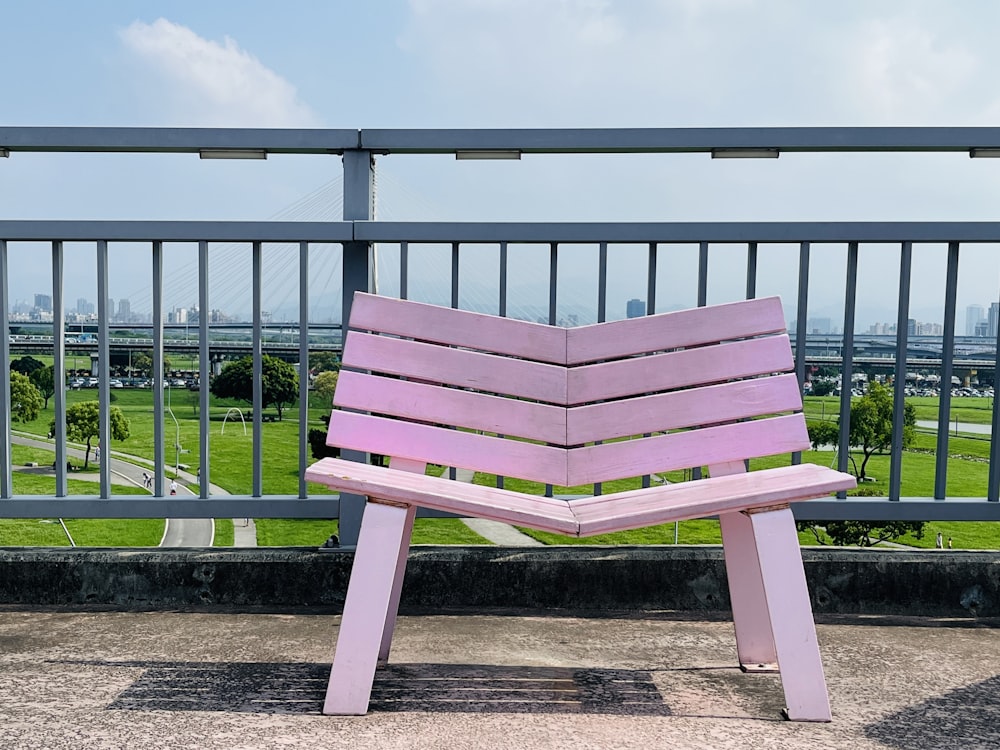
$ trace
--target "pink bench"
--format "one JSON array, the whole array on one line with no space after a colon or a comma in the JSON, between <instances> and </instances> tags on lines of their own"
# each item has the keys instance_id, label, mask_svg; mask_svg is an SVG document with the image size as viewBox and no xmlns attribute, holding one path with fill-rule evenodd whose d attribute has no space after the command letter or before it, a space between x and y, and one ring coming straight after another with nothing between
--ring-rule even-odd
<instances>
[{"instance_id":1,"label":"pink bench","mask_svg":"<svg viewBox=\"0 0 1000 750\"><path fill-rule=\"evenodd\" d=\"M781 305L776 297L566 329L364 294L356 294L328 436L329 445L390 456L389 468L325 458L307 469L306 478L367 499L324 709L326 714L365 714L377 666L388 658L416 507L432 508L575 536L585 536L713 515L720 517L740 665L749 671L780 671L789 719L829 722L831 715L794 521L788 503L855 487L854 477L808 463L746 473L744 460L808 449L809 443ZM424 475L428 462L568 487L707 465L711 478L565 501Z\"/></svg>"}]
</instances>

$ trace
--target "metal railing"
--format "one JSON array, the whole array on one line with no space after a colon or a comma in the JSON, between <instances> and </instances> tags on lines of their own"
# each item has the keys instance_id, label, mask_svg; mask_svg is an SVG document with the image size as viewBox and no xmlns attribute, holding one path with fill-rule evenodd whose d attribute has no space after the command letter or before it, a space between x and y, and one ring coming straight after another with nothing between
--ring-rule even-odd
<instances>
[{"instance_id":1,"label":"metal railing","mask_svg":"<svg viewBox=\"0 0 1000 750\"><path fill-rule=\"evenodd\" d=\"M393 293L410 297L413 251L428 246L447 248L451 306L460 306L464 254L493 247L497 257L496 314L509 315L510 291L525 281L510 273L509 252L526 246L546 256L548 297L543 318L552 325L558 323L560 275L566 264L596 255L594 320L608 319L609 258L618 247L644 248L646 313L661 311L673 304L661 288L659 270L678 246L697 252L695 304L708 304L709 278L737 273L729 261L719 270L711 262L720 246L744 248L742 296L757 295L759 259L774 249L792 247L797 258L794 341L799 380L805 383L811 259L833 246L846 253L840 399L841 445L846 444L851 398L860 246L890 248L900 256L895 340L897 368L906 368L913 248L931 245L945 254L944 317L940 367L941 382L950 383L953 372L959 261L965 247L1000 242L1000 222L805 222L661 223L387 222L374 220L375 158L398 153L646 153L804 151L954 151L1000 149L1000 128L900 128L487 131L290 131L74 128L0 128L0 146L16 158L18 151L198 153L207 149L257 150L269 153L341 154L344 167L344 221L338 222L0 221L0 323L9 330L9 253L13 242L47 243L52 255L53 360L55 372L65 372L64 242L87 243L95 249L99 323L97 337L101 445L110 445L110 322L104 306L108 297L109 247L121 242L148 252L152 268L153 372L163 372L163 259L175 243L197 244L199 310L210 310L209 285L214 249L222 243L246 243L251 250L253 393L254 437L247 470L253 475L250 495L212 496L209 388L199 391L199 498L170 497L164 493L167 446L162 377L153 384L154 495L112 495L108 451L101 453L99 485L96 496L72 497L67 494L65 390L57 388L54 397L55 494L51 497L17 496L12 493L10 397L0 398L0 420L7 439L0 441L0 517L257 517L340 518L343 542L356 540L362 504L359 498L312 495L300 477L297 496L263 493L262 396L262 251L271 244L293 244L299 247L299 363L309 362L309 256L323 247L342 255L342 317L347 319L354 290L372 291L371 263L374 251L399 253ZM1000 520L1000 458L997 441L991 441L988 480L979 497L947 497L948 430L938 429L933 492L926 497L901 497L905 378L896 378L887 498L829 498L795 506L801 519ZM299 477L308 462L308 378L299 381ZM204 314L199 321L198 376L206 384L211 376L209 320ZM938 424L949 424L951 389L941 389ZM0 366L7 373L11 361L8 337L1 337ZM991 415L994 434L1000 421L1000 406L995 399ZM849 458L843 451L836 458L840 470L847 470Z\"/></svg>"}]
</instances>

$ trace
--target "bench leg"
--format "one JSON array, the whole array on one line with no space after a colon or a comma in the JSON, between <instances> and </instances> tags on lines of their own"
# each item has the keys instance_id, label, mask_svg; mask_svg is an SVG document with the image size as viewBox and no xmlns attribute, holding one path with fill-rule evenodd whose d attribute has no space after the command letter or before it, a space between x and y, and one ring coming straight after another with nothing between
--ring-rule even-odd
<instances>
[{"instance_id":1,"label":"bench leg","mask_svg":"<svg viewBox=\"0 0 1000 750\"><path fill-rule=\"evenodd\" d=\"M400 557L409 543L407 529L412 528L412 508L369 501L365 508L349 584L323 711L327 715L362 715L367 712L376 668L384 634L394 596L397 575L400 571ZM398 589L395 594L398 604Z\"/></svg>"},{"instance_id":2,"label":"bench leg","mask_svg":"<svg viewBox=\"0 0 1000 750\"><path fill-rule=\"evenodd\" d=\"M398 610L402 586L408 555L413 526L417 510L416 506L410 506L407 511L401 542L398 551L392 589L386 615L378 657L378 666L384 666L388 661Z\"/></svg>"},{"instance_id":3,"label":"bench leg","mask_svg":"<svg viewBox=\"0 0 1000 750\"><path fill-rule=\"evenodd\" d=\"M775 510L750 511L748 515L753 529L762 580L789 719L801 721L830 721L832 717L795 524L791 510L786 506Z\"/></svg>"},{"instance_id":4,"label":"bench leg","mask_svg":"<svg viewBox=\"0 0 1000 750\"><path fill-rule=\"evenodd\" d=\"M739 662L742 669L748 672L778 672L777 657L754 535L750 517L743 512L723 513L719 516L724 548L724 555L731 601Z\"/></svg>"}]
</instances>

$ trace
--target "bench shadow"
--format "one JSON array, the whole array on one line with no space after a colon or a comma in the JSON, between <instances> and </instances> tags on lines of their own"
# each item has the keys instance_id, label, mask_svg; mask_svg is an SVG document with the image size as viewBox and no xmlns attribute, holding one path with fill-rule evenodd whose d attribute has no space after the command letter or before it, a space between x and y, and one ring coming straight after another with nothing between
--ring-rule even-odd
<instances>
[{"instance_id":1,"label":"bench shadow","mask_svg":"<svg viewBox=\"0 0 1000 750\"><path fill-rule=\"evenodd\" d=\"M647 670L444 664L393 664L377 671L369 712L510 713L564 713L668 716L673 714ZM224 712L278 714L320 713L330 671L329 664L299 663L221 663L138 661L126 662L88 662L110 667L140 667L144 672L107 707L113 710L217 711Z\"/></svg>"},{"instance_id":2,"label":"bench shadow","mask_svg":"<svg viewBox=\"0 0 1000 750\"><path fill-rule=\"evenodd\" d=\"M905 708L865 727L863 735L889 748L904 750L915 750L919 748L1000 748L1000 676L995 676L948 692Z\"/></svg>"}]
</instances>

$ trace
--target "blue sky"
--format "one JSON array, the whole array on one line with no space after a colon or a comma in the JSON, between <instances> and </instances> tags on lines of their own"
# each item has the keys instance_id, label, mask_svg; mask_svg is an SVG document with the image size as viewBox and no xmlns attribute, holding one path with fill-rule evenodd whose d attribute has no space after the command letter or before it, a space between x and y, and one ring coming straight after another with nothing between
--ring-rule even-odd
<instances>
[{"instance_id":1,"label":"blue sky","mask_svg":"<svg viewBox=\"0 0 1000 750\"><path fill-rule=\"evenodd\" d=\"M785 0L431 0L292 2L23 2L6 8L0 62L7 71L0 121L4 125L314 127L643 127L858 125L996 125L1000 112L1000 47L994 42L1000 6L978 2L974 19L967 4L892 0L818 5ZM457 163L444 157L389 157L379 160L380 214L395 219L659 220L832 219L996 219L1000 188L1000 162L956 156L785 155L775 162L713 162L703 155L643 157L534 157L514 163ZM192 157L15 154L0 165L0 216L7 218L106 218L257 219L273 217L325 185L333 195L341 168L337 158L273 157L263 163L204 163ZM959 304L996 300L1000 271L996 248L973 248L963 259ZM874 249L862 258L862 294L880 316L891 315L895 294L894 252ZM941 320L943 255L929 248L917 258L913 308L918 318ZM835 314L842 297L842 253L815 253L815 315ZM16 289L39 291L49 276L47 257L35 247L11 258ZM616 315L629 296L642 296L630 251L623 251L612 272ZM794 280L781 275L791 256L776 250L761 265L775 277L763 290L794 298ZM79 249L79 273L68 274L67 298L95 297L85 250ZM113 296L132 295L134 258L123 250L113 273ZM679 253L678 278L664 280L680 304L691 302L690 257ZM591 295L593 270L568 268L563 299ZM711 294L725 298L743 282L725 271L713 273ZM447 285L429 281L426 297L445 295ZM545 265L524 260L526 275ZM182 291L172 304L190 304Z\"/></svg>"}]
</instances>

